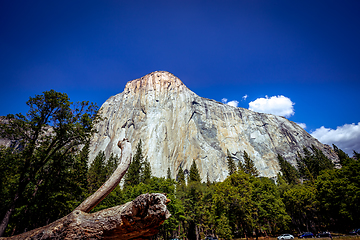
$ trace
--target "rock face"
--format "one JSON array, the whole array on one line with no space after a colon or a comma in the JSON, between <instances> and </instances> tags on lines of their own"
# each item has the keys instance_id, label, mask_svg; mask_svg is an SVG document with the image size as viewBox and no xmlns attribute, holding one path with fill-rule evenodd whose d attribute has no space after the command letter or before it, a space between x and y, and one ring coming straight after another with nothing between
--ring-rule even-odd
<instances>
[{"instance_id":1,"label":"rock face","mask_svg":"<svg viewBox=\"0 0 360 240\"><path fill-rule=\"evenodd\" d=\"M127 83L123 92L109 98L102 106L100 110L104 120L97 125L98 132L92 139L90 149L90 162L94 159L99 151L104 151L107 157L112 153L121 155L116 146L118 139L128 138L132 144L134 153L139 140L141 139L143 152L150 162L153 175L160 177L166 176L168 167L171 169L172 178L176 177L179 167L189 170L194 159L204 182L208 173L211 181L223 181L228 175L226 155L228 149L236 161L243 161L243 152L246 151L254 162L261 176L274 177L280 170L277 159L277 154L281 155L294 166L297 152L301 152L304 146L309 147L313 145L321 150L335 162L337 157L330 147L320 143L297 124L279 116L254 112L247 109L234 107L212 100L200 97L186 87L181 81L171 73L158 71Z\"/></svg>"}]
</instances>

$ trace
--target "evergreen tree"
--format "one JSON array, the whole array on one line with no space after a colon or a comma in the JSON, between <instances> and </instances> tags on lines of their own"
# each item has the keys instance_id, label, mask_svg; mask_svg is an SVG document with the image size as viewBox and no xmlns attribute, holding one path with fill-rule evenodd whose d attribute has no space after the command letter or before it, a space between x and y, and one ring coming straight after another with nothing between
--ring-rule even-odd
<instances>
[{"instance_id":1,"label":"evergreen tree","mask_svg":"<svg viewBox=\"0 0 360 240\"><path fill-rule=\"evenodd\" d=\"M150 182L151 176L151 168L150 163L146 157L143 163L143 170L141 176L141 182L146 183L146 184Z\"/></svg>"},{"instance_id":2,"label":"evergreen tree","mask_svg":"<svg viewBox=\"0 0 360 240\"><path fill-rule=\"evenodd\" d=\"M167 178L165 178L170 180L171 178L171 172L170 167L168 167L167 174Z\"/></svg>"},{"instance_id":3,"label":"evergreen tree","mask_svg":"<svg viewBox=\"0 0 360 240\"><path fill-rule=\"evenodd\" d=\"M194 159L190 168L190 182L201 182L201 180L199 172L197 168L197 166L195 161Z\"/></svg>"},{"instance_id":4,"label":"evergreen tree","mask_svg":"<svg viewBox=\"0 0 360 240\"><path fill-rule=\"evenodd\" d=\"M244 151L244 156L243 154L244 162L244 172L248 174L251 174L253 176L258 176L259 174L255 166L253 161L249 156L245 150Z\"/></svg>"},{"instance_id":5,"label":"evergreen tree","mask_svg":"<svg viewBox=\"0 0 360 240\"><path fill-rule=\"evenodd\" d=\"M236 170L236 165L234 160L229 150L227 150L227 163L229 171L229 175L232 175Z\"/></svg>"},{"instance_id":6,"label":"evergreen tree","mask_svg":"<svg viewBox=\"0 0 360 240\"><path fill-rule=\"evenodd\" d=\"M281 197L286 207L286 210L292 219L292 223L294 227L300 231L311 231L314 224L317 220L318 216L317 215L316 194L315 196L316 190L312 184L298 184L292 186L288 188L283 192Z\"/></svg>"},{"instance_id":7,"label":"evergreen tree","mask_svg":"<svg viewBox=\"0 0 360 240\"><path fill-rule=\"evenodd\" d=\"M203 194L203 187L198 169L194 159L191 165L186 188L182 187L179 188L180 191L183 191L183 195L179 194L184 203L185 211L187 218L186 223L187 221L187 235L188 239L197 239L199 231L199 227L197 223L201 223L202 213L202 206L201 201Z\"/></svg>"},{"instance_id":8,"label":"evergreen tree","mask_svg":"<svg viewBox=\"0 0 360 240\"><path fill-rule=\"evenodd\" d=\"M313 176L310 171L307 164L308 160L306 159L310 158L311 155L309 151L305 146L303 150L304 152L304 156L300 156L302 155L298 152L297 153L297 157L296 159L297 163L297 167L299 174L299 175L302 179L306 179L312 181L310 182L314 182L314 180Z\"/></svg>"},{"instance_id":9,"label":"evergreen tree","mask_svg":"<svg viewBox=\"0 0 360 240\"><path fill-rule=\"evenodd\" d=\"M206 184L208 188L211 184L210 177L209 179L209 174L207 171L207 179Z\"/></svg>"},{"instance_id":10,"label":"evergreen tree","mask_svg":"<svg viewBox=\"0 0 360 240\"><path fill-rule=\"evenodd\" d=\"M354 150L353 153L354 154L353 158L357 160L360 160L360 153L359 153Z\"/></svg>"},{"instance_id":11,"label":"evergreen tree","mask_svg":"<svg viewBox=\"0 0 360 240\"><path fill-rule=\"evenodd\" d=\"M305 147L303 148L304 156L302 156L298 153L297 163L299 172L301 177L308 180L313 183L322 170L329 169L333 169L334 165L331 160L324 155L321 150L318 149L314 146L312 146L309 151L309 149Z\"/></svg>"},{"instance_id":12,"label":"evergreen tree","mask_svg":"<svg viewBox=\"0 0 360 240\"><path fill-rule=\"evenodd\" d=\"M99 152L99 153L92 163L89 169L88 173L89 189L91 186L90 193L95 191L99 188L109 179L116 169L118 165L119 159L117 156L112 153L108 159L105 158L104 152ZM114 190L95 207L91 212L96 212L108 208L118 205L120 197L119 196L121 191L118 185Z\"/></svg>"},{"instance_id":13,"label":"evergreen tree","mask_svg":"<svg viewBox=\"0 0 360 240\"><path fill-rule=\"evenodd\" d=\"M226 216L224 212L217 220L216 223L217 224L216 231L222 239L228 240L233 239L232 229L231 229L230 225L229 220Z\"/></svg>"},{"instance_id":14,"label":"evergreen tree","mask_svg":"<svg viewBox=\"0 0 360 240\"><path fill-rule=\"evenodd\" d=\"M228 177L222 182L216 183L213 196L213 205L212 214L214 215L215 223L214 229L219 233L230 227L230 232L226 231L228 233L221 236L226 238L226 235L231 238L235 230L239 236L239 233L249 237L249 232L252 231L254 220L252 213L253 204L251 195L252 189L249 179L250 175L240 171L238 171Z\"/></svg>"},{"instance_id":15,"label":"evergreen tree","mask_svg":"<svg viewBox=\"0 0 360 240\"><path fill-rule=\"evenodd\" d=\"M100 151L91 164L87 175L88 183L88 189L89 193L92 193L102 186L102 184L106 181L106 177L107 173L105 162L106 160L104 151Z\"/></svg>"},{"instance_id":16,"label":"evergreen tree","mask_svg":"<svg viewBox=\"0 0 360 240\"><path fill-rule=\"evenodd\" d=\"M119 163L119 161L118 163L119 159L118 156L113 154L112 152L109 158L106 162L105 166L106 176L106 180L109 179L112 174L113 174L117 167Z\"/></svg>"},{"instance_id":17,"label":"evergreen tree","mask_svg":"<svg viewBox=\"0 0 360 240\"><path fill-rule=\"evenodd\" d=\"M83 102L75 104L71 103L66 93L61 93L51 90L30 98L27 104L30 109L26 115L19 114L6 116L2 124L0 124L0 137L18 141L21 148L20 156L21 162L17 167L16 172L17 179L11 199L5 207L5 213L1 214L3 218L0 225L0 236L2 236L9 221L11 216L20 205L27 205L23 209L36 206L30 206L30 196L36 197L41 186L49 186L50 183L54 183L55 177L51 177L49 173L64 174L73 173L66 168L74 165L72 161L76 161L75 155L82 145L86 143L94 131L93 127L93 123L99 119L96 105ZM39 221L30 227L36 227L36 224L43 224Z\"/></svg>"},{"instance_id":18,"label":"evergreen tree","mask_svg":"<svg viewBox=\"0 0 360 240\"><path fill-rule=\"evenodd\" d=\"M141 177L144 159L142 151L142 141L140 140L137 146L135 155L134 155L131 163L129 167L125 176L125 178L124 187L133 186L134 186L140 183L141 181Z\"/></svg>"},{"instance_id":19,"label":"evergreen tree","mask_svg":"<svg viewBox=\"0 0 360 240\"><path fill-rule=\"evenodd\" d=\"M347 165L346 164L349 159L349 158L348 154L347 154L336 146L337 145L333 144L333 148L337 155L340 161L341 166Z\"/></svg>"},{"instance_id":20,"label":"evergreen tree","mask_svg":"<svg viewBox=\"0 0 360 240\"><path fill-rule=\"evenodd\" d=\"M353 159L349 159L345 165L340 169L330 169L323 171L321 175L319 175L315 182L316 192L316 199L318 202L320 212L323 222L322 224L327 226L330 229L347 231L353 228L356 228L358 223L360 222L360 174L359 176L360 168L360 161Z\"/></svg>"},{"instance_id":21,"label":"evergreen tree","mask_svg":"<svg viewBox=\"0 0 360 240\"><path fill-rule=\"evenodd\" d=\"M84 189L84 191L85 193L88 186L87 178L88 168L87 163L88 165L89 154L90 150L89 148L90 144L90 140L88 140L83 147L80 152L76 157L75 168L78 169L76 175L79 180L80 184L81 184L80 187Z\"/></svg>"},{"instance_id":22,"label":"evergreen tree","mask_svg":"<svg viewBox=\"0 0 360 240\"><path fill-rule=\"evenodd\" d=\"M312 145L313 154L313 158L314 158L316 163L316 167L315 172L316 172L316 176L318 176L322 170L335 168L334 167L334 165L332 161L327 157L324 154L321 150Z\"/></svg>"},{"instance_id":23,"label":"evergreen tree","mask_svg":"<svg viewBox=\"0 0 360 240\"><path fill-rule=\"evenodd\" d=\"M176 180L177 180L177 181L179 185L183 185L184 187L185 183L185 177L184 172L181 165L180 165Z\"/></svg>"},{"instance_id":24,"label":"evergreen tree","mask_svg":"<svg viewBox=\"0 0 360 240\"><path fill-rule=\"evenodd\" d=\"M257 238L261 230L262 231L265 231L270 233L277 232L281 230L286 229L291 219L286 212L285 205L281 199L279 189L271 179L264 177L260 178L252 177L251 176L250 181L252 184L252 199L253 205L252 214L254 223L254 228Z\"/></svg>"},{"instance_id":25,"label":"evergreen tree","mask_svg":"<svg viewBox=\"0 0 360 240\"><path fill-rule=\"evenodd\" d=\"M280 170L283 176L289 185L290 184L297 184L298 182L298 173L295 167L293 167L290 163L283 159L283 158L279 153L278 156L277 156L281 170Z\"/></svg>"},{"instance_id":26,"label":"evergreen tree","mask_svg":"<svg viewBox=\"0 0 360 240\"><path fill-rule=\"evenodd\" d=\"M239 171L245 172L245 167L244 163L240 160L238 162L238 167L237 167Z\"/></svg>"}]
</instances>

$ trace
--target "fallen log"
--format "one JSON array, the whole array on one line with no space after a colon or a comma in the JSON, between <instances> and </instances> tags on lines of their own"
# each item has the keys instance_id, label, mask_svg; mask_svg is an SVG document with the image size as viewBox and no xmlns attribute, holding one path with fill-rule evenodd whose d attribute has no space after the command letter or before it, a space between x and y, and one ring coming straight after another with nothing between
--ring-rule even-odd
<instances>
[{"instance_id":1,"label":"fallen log","mask_svg":"<svg viewBox=\"0 0 360 240\"><path fill-rule=\"evenodd\" d=\"M131 161L131 144L126 138L117 144L122 150L120 163L110 178L93 194L78 206L76 209L66 216L46 226L42 227L14 236L0 239L17 239L21 240L30 239L125 239L147 239L158 232L160 226L165 220L171 216L167 209L166 205L169 201L164 194L157 193L140 195L134 200L125 204L106 209L90 214L88 213L117 186L127 170Z\"/></svg>"}]
</instances>

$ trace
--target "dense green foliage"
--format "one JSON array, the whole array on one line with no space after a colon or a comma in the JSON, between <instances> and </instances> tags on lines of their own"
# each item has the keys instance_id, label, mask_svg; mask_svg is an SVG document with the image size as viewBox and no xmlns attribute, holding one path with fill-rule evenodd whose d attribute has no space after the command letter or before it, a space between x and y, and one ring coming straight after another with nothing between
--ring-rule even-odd
<instances>
[{"instance_id":1,"label":"dense green foliage","mask_svg":"<svg viewBox=\"0 0 360 240\"><path fill-rule=\"evenodd\" d=\"M141 194L157 192L166 193L170 201L168 208L172 216L164 222L155 238L169 239L174 238L202 239L210 235L226 239L274 235L286 232L298 233L305 231L320 231L329 230L346 232L355 227L360 221L360 167L359 154L355 151L353 159L335 146L334 150L339 156L341 168L335 168L332 162L319 150L314 147L304 149L298 155L296 168L279 155L277 157L280 169L277 180L261 177L249 155L244 150L243 161L238 161L238 169L229 151L226 156L230 174L223 182L211 183L208 172L201 180L197 164L198 160L193 160L189 170L182 164L173 175L168 167L166 179L152 176L150 164L143 152L140 139L125 178L123 188L118 187L103 200L93 211L119 205L132 200ZM20 115L7 117L8 123L1 125L1 135L15 140L11 148L0 148L0 213L2 218L13 207L5 235L9 236L44 225L69 213L83 200L101 186L117 167L119 157L111 155L107 160L103 151L99 153L88 166L89 138L92 132L92 121L96 119L92 106L85 103L80 104L81 108L71 109L66 95L53 92L45 92L43 96L38 96L29 102L31 109L27 117ZM68 140L71 132L72 140Z\"/></svg>"},{"instance_id":2,"label":"dense green foliage","mask_svg":"<svg viewBox=\"0 0 360 240\"><path fill-rule=\"evenodd\" d=\"M227 164L229 171L229 175L233 175L231 174L235 173L236 169L236 165L234 160L232 156L231 155L229 150L227 150Z\"/></svg>"},{"instance_id":3,"label":"dense green foliage","mask_svg":"<svg viewBox=\"0 0 360 240\"><path fill-rule=\"evenodd\" d=\"M197 168L197 166L195 161L194 159L190 168L189 179L190 182L200 182L201 180L199 172Z\"/></svg>"},{"instance_id":4,"label":"dense green foliage","mask_svg":"<svg viewBox=\"0 0 360 240\"><path fill-rule=\"evenodd\" d=\"M137 146L137 149L135 154L134 155L130 165L124 178L125 178L125 187L129 186L133 186L138 185L141 181L142 174L143 170L143 166L144 158L142 151L142 144L141 140L140 140Z\"/></svg>"},{"instance_id":5,"label":"dense green foliage","mask_svg":"<svg viewBox=\"0 0 360 240\"><path fill-rule=\"evenodd\" d=\"M258 171L255 166L253 161L250 157L246 151L245 150L243 155L244 163L242 164L240 164L239 169L243 171L248 174L251 174L253 176L257 176L259 175Z\"/></svg>"},{"instance_id":6,"label":"dense green foliage","mask_svg":"<svg viewBox=\"0 0 360 240\"><path fill-rule=\"evenodd\" d=\"M18 233L30 228L38 227L56 219L72 210L73 206L83 197L84 179L86 172L86 163L87 159L83 152L79 155L79 149L88 142L94 130L92 125L96 119L97 107L87 102L72 104L65 93L59 93L52 90L30 98L27 103L29 110L26 115L19 114L6 116L0 125L0 137L12 140L16 144L7 149L1 148L0 153L1 164L0 215L2 219L0 227L0 237L5 229L12 233Z\"/></svg>"},{"instance_id":7,"label":"dense green foliage","mask_svg":"<svg viewBox=\"0 0 360 240\"><path fill-rule=\"evenodd\" d=\"M305 180L311 181L313 184L315 179L319 176L321 171L327 169L332 169L334 166L330 159L327 158L320 150L313 146L309 149L304 147L303 151L305 156L300 156L302 155L298 154L297 164L300 176Z\"/></svg>"},{"instance_id":8,"label":"dense green foliage","mask_svg":"<svg viewBox=\"0 0 360 240\"><path fill-rule=\"evenodd\" d=\"M298 183L298 179L299 179L298 173L295 167L294 167L288 162L284 160L282 156L278 154L278 161L280 166L280 170L282 173L284 178L288 184L294 184Z\"/></svg>"},{"instance_id":9,"label":"dense green foliage","mask_svg":"<svg viewBox=\"0 0 360 240\"><path fill-rule=\"evenodd\" d=\"M185 184L185 175L181 165L180 164L179 169L176 179L178 183L179 186L184 186Z\"/></svg>"},{"instance_id":10,"label":"dense green foliage","mask_svg":"<svg viewBox=\"0 0 360 240\"><path fill-rule=\"evenodd\" d=\"M360 161L348 157L341 169L329 169L323 172L317 179L315 183L316 191L316 198L319 203L319 211L321 212L322 220L333 229L339 231L346 228L351 227L355 228L360 221L360 174L359 176L360 168Z\"/></svg>"}]
</instances>

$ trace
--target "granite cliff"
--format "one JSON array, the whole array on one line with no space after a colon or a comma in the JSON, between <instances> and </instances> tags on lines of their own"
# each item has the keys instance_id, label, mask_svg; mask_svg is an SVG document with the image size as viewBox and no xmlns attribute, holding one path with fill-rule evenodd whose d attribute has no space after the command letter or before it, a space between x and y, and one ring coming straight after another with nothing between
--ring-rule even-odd
<instances>
[{"instance_id":1,"label":"granite cliff","mask_svg":"<svg viewBox=\"0 0 360 240\"><path fill-rule=\"evenodd\" d=\"M257 168L262 176L274 177L280 169L277 160L277 154L281 154L287 161L295 165L297 151L301 152L304 146L309 147L313 145L321 150L335 162L337 157L329 146L320 143L297 124L279 116L254 112L247 109L234 107L212 100L200 97L186 87L179 79L169 72L157 71L127 83L123 92L109 98L101 107L100 112L105 120L96 125L98 132L91 140L90 153L91 162L100 151L105 151L106 156L110 156L111 152L121 155L116 145L118 140L126 137L131 141L134 152L139 139L143 141L143 150L150 162L153 175L158 176L166 176L169 166L174 179L180 166L189 170L194 158L204 182L208 173L211 181L222 181L229 175L226 160L226 153L228 149L237 161L243 161L243 151L245 150L254 161Z\"/></svg>"}]
</instances>

